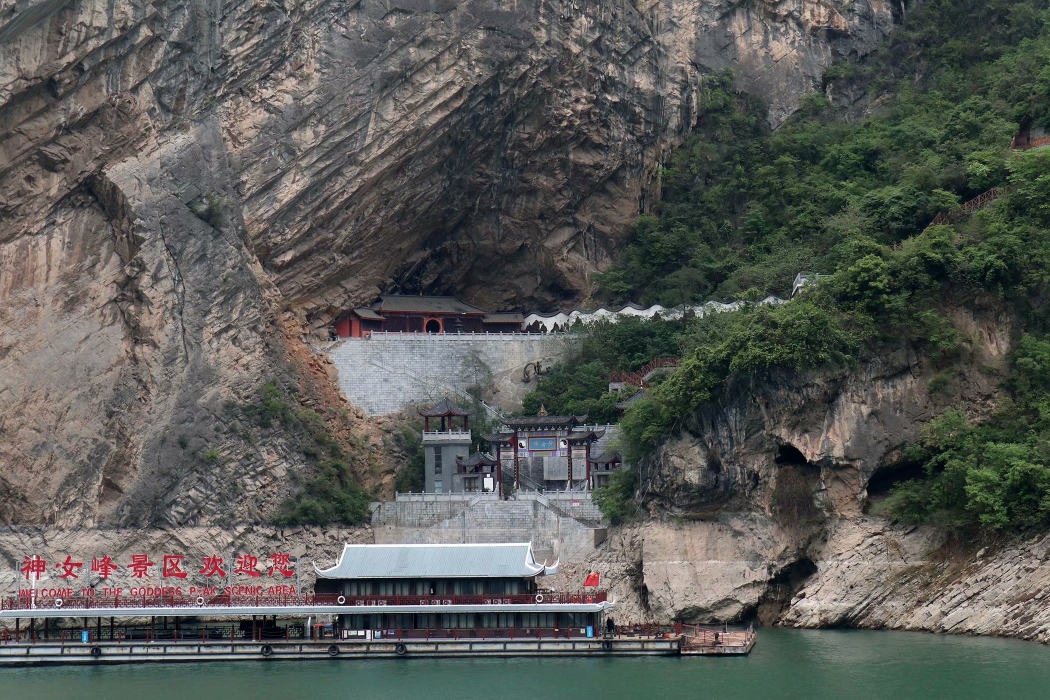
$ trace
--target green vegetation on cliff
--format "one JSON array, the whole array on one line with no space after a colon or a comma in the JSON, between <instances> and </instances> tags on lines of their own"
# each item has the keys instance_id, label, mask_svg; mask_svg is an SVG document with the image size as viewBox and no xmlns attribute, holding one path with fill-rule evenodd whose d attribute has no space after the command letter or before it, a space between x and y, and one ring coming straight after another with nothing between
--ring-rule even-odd
<instances>
[{"instance_id":1,"label":"green vegetation on cliff","mask_svg":"<svg viewBox=\"0 0 1050 700\"><path fill-rule=\"evenodd\" d=\"M621 422L629 457L642 458L708 401L716 400L736 383L855 360L882 347L906 343L922 351L936 367L949 367L959 351L960 336L943 313L952 305L1011 305L1028 335L1021 340L1005 387L1010 396L991 424L968 426L956 410L929 427L923 444L909 456L925 465L927 478L898 487L889 508L901 517L971 523L995 529L1050 524L1050 405L1047 401L1047 300L1050 295L1050 149L1011 152L1013 134L1050 125L1050 18L1045 0L933 0L915 8L883 48L861 63L843 63L828 72L829 94L862 97L846 108L815 95L807 100L798 114L771 132L760 101L735 92L730 74L705 77L697 131L663 169L661 203L639 220L619 262L599 278L601 293L609 300L676 304L707 299L756 301L771 293L787 298L796 272L826 274L791 303L707 316L674 334L683 358L680 368L629 408ZM577 404L604 401L597 372L577 371L616 349L606 332L605 347L591 350L540 384L543 398L570 397ZM967 217L960 205L994 188L1002 188L992 203ZM947 225L929 225L940 211L952 214Z\"/></svg>"},{"instance_id":2,"label":"green vegetation on cliff","mask_svg":"<svg viewBox=\"0 0 1050 700\"><path fill-rule=\"evenodd\" d=\"M348 466L349 457L329 430L322 416L312 409L302 407L275 382L266 382L259 389L254 400L243 405L228 404L226 408L232 414L239 414L252 422L258 431L280 431L289 445L304 457L311 470L302 484L299 493L285 501L274 520L278 525L324 525L333 523L358 524L367 520L370 494L360 485Z\"/></svg>"},{"instance_id":3,"label":"green vegetation on cliff","mask_svg":"<svg viewBox=\"0 0 1050 700\"><path fill-rule=\"evenodd\" d=\"M917 522L928 521L951 527L979 526L995 530L1050 527L1050 343L1024 336L1012 359L1012 370L1007 382L1008 396L992 421L977 425L969 424L963 411L953 408L924 428L922 443L909 451L905 458L925 466L926 479L907 481L897 486L881 508L903 520Z\"/></svg>"}]
</instances>

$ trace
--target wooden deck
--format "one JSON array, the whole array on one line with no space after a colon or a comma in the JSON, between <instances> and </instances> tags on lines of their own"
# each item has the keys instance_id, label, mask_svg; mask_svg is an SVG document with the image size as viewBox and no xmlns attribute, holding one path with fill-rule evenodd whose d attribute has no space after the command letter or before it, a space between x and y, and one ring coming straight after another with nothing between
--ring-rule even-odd
<instances>
[{"instance_id":1,"label":"wooden deck","mask_svg":"<svg viewBox=\"0 0 1050 700\"><path fill-rule=\"evenodd\" d=\"M748 655L755 643L756 637L753 627L740 631L721 631L698 628L683 628L683 639L680 654L685 655Z\"/></svg>"},{"instance_id":2,"label":"wooden deck","mask_svg":"<svg viewBox=\"0 0 1050 700\"><path fill-rule=\"evenodd\" d=\"M676 655L680 653L679 637L661 637L605 640L598 638L585 639L421 640L382 640L364 641L330 640L289 642L277 641L266 643L244 641L226 642L102 642L85 644L49 642L0 644L0 668L7 666L223 661L338 660L379 658L530 657Z\"/></svg>"}]
</instances>

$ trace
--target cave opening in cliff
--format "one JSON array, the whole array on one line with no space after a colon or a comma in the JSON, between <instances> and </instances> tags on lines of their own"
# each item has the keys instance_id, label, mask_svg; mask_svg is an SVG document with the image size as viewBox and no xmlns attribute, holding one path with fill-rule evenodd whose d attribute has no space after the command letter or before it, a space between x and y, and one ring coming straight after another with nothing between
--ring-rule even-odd
<instances>
[{"instance_id":1,"label":"cave opening in cliff","mask_svg":"<svg viewBox=\"0 0 1050 700\"><path fill-rule=\"evenodd\" d=\"M810 464L800 450L788 443L779 445L775 459L775 463L782 466L786 465L797 466L809 466Z\"/></svg>"},{"instance_id":2,"label":"cave opening in cliff","mask_svg":"<svg viewBox=\"0 0 1050 700\"><path fill-rule=\"evenodd\" d=\"M776 465L776 472L771 499L771 504L774 517L783 525L799 526L819 522L822 518L822 513L814 501L814 495L818 487L820 476L820 467L806 460L805 456L795 446L788 444L781 444L778 448L774 461Z\"/></svg>"},{"instance_id":3,"label":"cave opening in cliff","mask_svg":"<svg viewBox=\"0 0 1050 700\"><path fill-rule=\"evenodd\" d=\"M745 615L745 620L756 620L763 625L770 625L775 624L777 620L790 603L794 596L817 571L817 566L809 557L803 557L780 570L774 577L769 580L766 590L755 607Z\"/></svg>"},{"instance_id":4,"label":"cave opening in cliff","mask_svg":"<svg viewBox=\"0 0 1050 700\"><path fill-rule=\"evenodd\" d=\"M894 487L907 481L924 479L926 475L923 464L910 462L880 469L873 474L868 481L867 488L867 495L869 502L880 500L890 495Z\"/></svg>"}]
</instances>

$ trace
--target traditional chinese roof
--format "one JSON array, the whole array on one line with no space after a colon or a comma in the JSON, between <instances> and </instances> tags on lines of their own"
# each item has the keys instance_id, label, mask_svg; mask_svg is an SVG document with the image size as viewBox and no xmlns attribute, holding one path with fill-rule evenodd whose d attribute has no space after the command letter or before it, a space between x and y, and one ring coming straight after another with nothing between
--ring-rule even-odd
<instances>
[{"instance_id":1,"label":"traditional chinese roof","mask_svg":"<svg viewBox=\"0 0 1050 700\"><path fill-rule=\"evenodd\" d=\"M510 324L521 325L524 321L524 314L516 312L499 312L487 315L483 320L483 323L490 324Z\"/></svg>"},{"instance_id":2,"label":"traditional chinese roof","mask_svg":"<svg viewBox=\"0 0 1050 700\"><path fill-rule=\"evenodd\" d=\"M413 579L482 578L507 578L530 577L553 573L556 569L537 562L534 556L531 543L507 544L346 544L338 562L328 569L315 569L320 579Z\"/></svg>"},{"instance_id":3,"label":"traditional chinese roof","mask_svg":"<svg viewBox=\"0 0 1050 700\"><path fill-rule=\"evenodd\" d=\"M386 319L370 308L365 307L363 308L354 309L353 313L363 320L378 321L382 321Z\"/></svg>"},{"instance_id":4,"label":"traditional chinese roof","mask_svg":"<svg viewBox=\"0 0 1050 700\"><path fill-rule=\"evenodd\" d=\"M479 451L474 453L468 457L457 456L456 461L458 465L468 468L473 468L479 466L496 466L497 463L495 459Z\"/></svg>"},{"instance_id":5,"label":"traditional chinese roof","mask_svg":"<svg viewBox=\"0 0 1050 700\"><path fill-rule=\"evenodd\" d=\"M482 439L491 444L509 444L511 439L513 438L513 433L495 433L491 434L481 434Z\"/></svg>"},{"instance_id":6,"label":"traditional chinese roof","mask_svg":"<svg viewBox=\"0 0 1050 700\"><path fill-rule=\"evenodd\" d=\"M463 408L453 403L446 397L430 408L418 410L418 414L423 417L469 416L474 414L473 410Z\"/></svg>"},{"instance_id":7,"label":"traditional chinese roof","mask_svg":"<svg viewBox=\"0 0 1050 700\"><path fill-rule=\"evenodd\" d=\"M575 443L595 442L605 435L605 429L574 429L568 437L568 441Z\"/></svg>"},{"instance_id":8,"label":"traditional chinese roof","mask_svg":"<svg viewBox=\"0 0 1050 700\"><path fill-rule=\"evenodd\" d=\"M590 458L592 463L599 464L622 463L622 455L617 451L609 451L595 457Z\"/></svg>"},{"instance_id":9,"label":"traditional chinese roof","mask_svg":"<svg viewBox=\"0 0 1050 700\"><path fill-rule=\"evenodd\" d=\"M373 309L380 313L423 313L446 314L487 315L487 311L460 301L454 297L438 296L389 295L383 295L377 303L373 304Z\"/></svg>"},{"instance_id":10,"label":"traditional chinese roof","mask_svg":"<svg viewBox=\"0 0 1050 700\"><path fill-rule=\"evenodd\" d=\"M531 417L503 418L500 419L503 424L512 428L566 427L580 424L585 420L586 416L545 416L544 415Z\"/></svg>"}]
</instances>

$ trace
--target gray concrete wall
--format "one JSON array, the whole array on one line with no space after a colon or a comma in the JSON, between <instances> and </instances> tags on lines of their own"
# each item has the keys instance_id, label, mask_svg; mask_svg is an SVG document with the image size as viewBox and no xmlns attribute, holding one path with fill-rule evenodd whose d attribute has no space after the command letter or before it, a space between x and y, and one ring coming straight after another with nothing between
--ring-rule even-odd
<instances>
[{"instance_id":1,"label":"gray concrete wall","mask_svg":"<svg viewBox=\"0 0 1050 700\"><path fill-rule=\"evenodd\" d=\"M372 415L394 413L406 407L436 402L447 395L462 395L473 382L469 374L469 359L472 350L492 370L495 390L491 402L506 410L517 410L525 394L536 385L522 383L522 371L526 364L539 361L547 368L564 356L576 341L574 336L567 334L381 334L366 338L351 338L324 345L321 349L333 362L338 372L340 388L350 402Z\"/></svg>"},{"instance_id":2,"label":"gray concrete wall","mask_svg":"<svg viewBox=\"0 0 1050 700\"><path fill-rule=\"evenodd\" d=\"M471 444L469 437L469 433L465 433L466 439L460 442L445 440L433 441L424 436L423 443L425 462L424 472L425 480L424 490L428 493L437 493L437 481L441 482L441 493L461 493L463 489L462 477L457 474L457 457L469 457ZM436 449L441 451L441 474L436 473Z\"/></svg>"}]
</instances>

